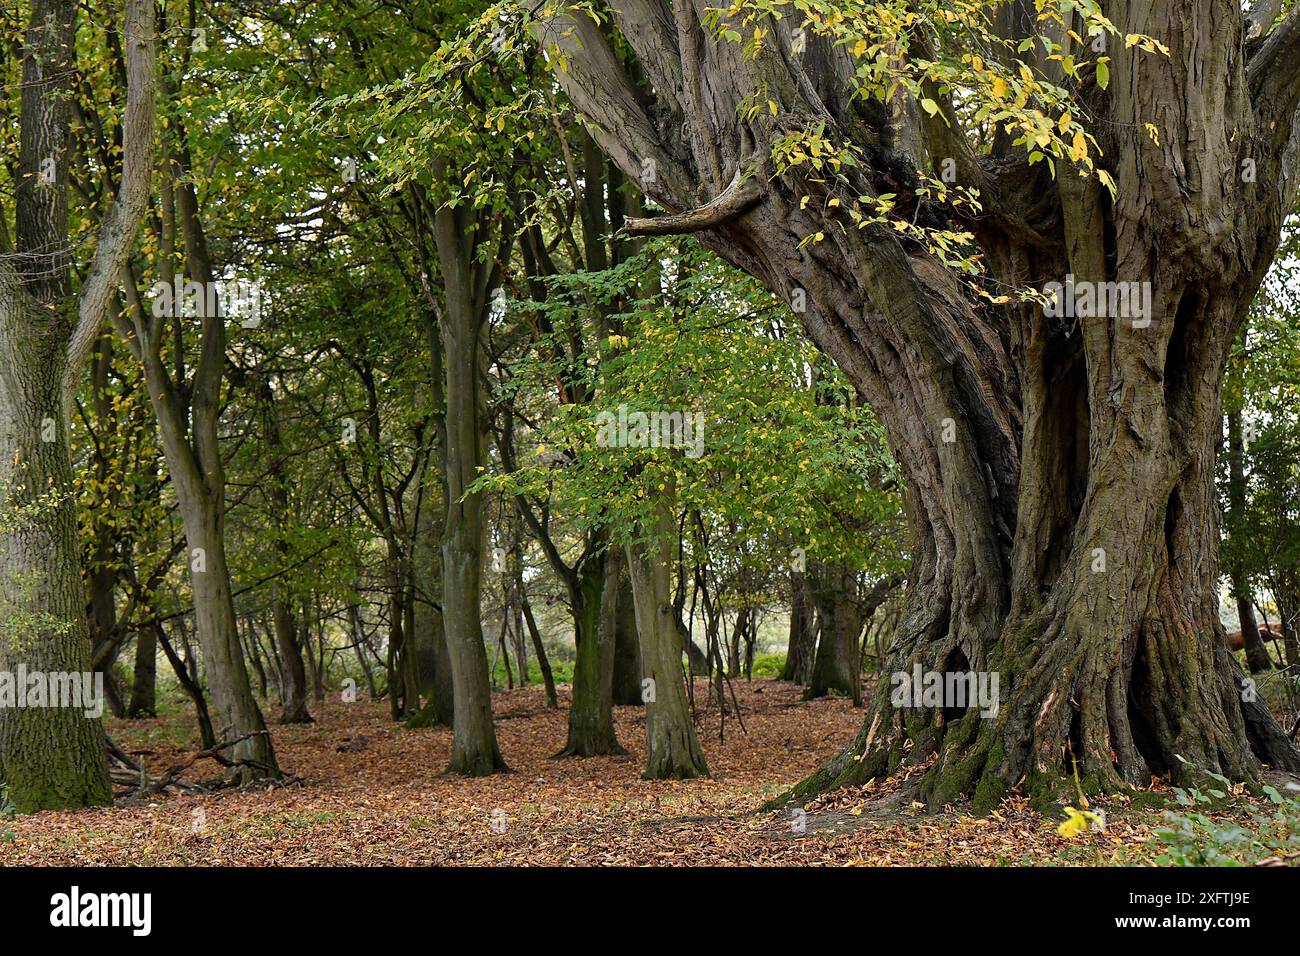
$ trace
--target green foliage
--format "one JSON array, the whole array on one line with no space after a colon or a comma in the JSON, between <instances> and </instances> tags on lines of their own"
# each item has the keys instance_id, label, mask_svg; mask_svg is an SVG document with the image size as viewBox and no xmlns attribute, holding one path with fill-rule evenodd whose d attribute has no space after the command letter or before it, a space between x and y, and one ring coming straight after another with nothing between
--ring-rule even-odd
<instances>
[{"instance_id":1,"label":"green foliage","mask_svg":"<svg viewBox=\"0 0 1300 956\"><path fill-rule=\"evenodd\" d=\"M1278 611L1294 626L1300 622L1300 321L1300 259L1300 220L1291 219L1286 226L1279 256L1253 303L1244 339L1237 341L1229 367L1224 402L1227 411L1241 414L1245 473L1241 507L1233 507L1227 461L1220 461L1219 485L1223 502L1225 536L1221 552L1224 567L1240 569L1256 595L1270 594Z\"/></svg>"},{"instance_id":2,"label":"green foliage","mask_svg":"<svg viewBox=\"0 0 1300 956\"><path fill-rule=\"evenodd\" d=\"M1155 862L1178 866L1239 866L1256 864L1267 858L1295 859L1300 853L1300 797L1281 793L1271 785L1262 788L1271 803L1267 811L1248 803L1244 816L1232 820L1208 809L1226 799L1230 781L1217 774L1209 774L1223 789L1174 788L1175 796L1185 810L1163 812L1166 827L1157 831L1152 843L1160 850Z\"/></svg>"},{"instance_id":3,"label":"green foliage","mask_svg":"<svg viewBox=\"0 0 1300 956\"><path fill-rule=\"evenodd\" d=\"M17 817L17 809L10 799L7 784L0 782L0 842L11 843L17 838L12 826Z\"/></svg>"},{"instance_id":4,"label":"green foliage","mask_svg":"<svg viewBox=\"0 0 1300 956\"><path fill-rule=\"evenodd\" d=\"M760 653L755 656L753 664L753 677L758 678L778 678L785 668L786 654Z\"/></svg>"},{"instance_id":5,"label":"green foliage","mask_svg":"<svg viewBox=\"0 0 1300 956\"><path fill-rule=\"evenodd\" d=\"M652 522L659 499L670 494L676 513L699 515L709 533L712 561L759 567L785 566L793 547L803 547L809 559L837 559L882 572L901 566L898 494L885 490L896 478L881 426L851 395L842 379L807 341L790 333L784 310L767 294L689 242L659 244L603 273L572 273L554 281L545 301L512 303L512 308L544 315L550 328L565 329L587 302L626 303L610 322L623 330L604 339L604 357L588 355L557 365L544 343L534 358L514 365L510 388L515 399L567 375L567 383L594 394L592 402L558 406L523 439L518 471L483 478L479 486L542 497L585 527L603 527L617 541L635 540ZM633 422L623 435L618 426L636 413L698 415L696 432L676 447L635 439Z\"/></svg>"},{"instance_id":6,"label":"green foliage","mask_svg":"<svg viewBox=\"0 0 1300 956\"><path fill-rule=\"evenodd\" d=\"M573 678L574 661L551 655L548 658L555 684L572 683ZM507 687L506 664L499 654L494 661L495 665L491 673L492 686L499 689ZM539 666L530 649L528 663L527 686L540 686L544 684L544 679ZM517 662L512 653L510 661L511 672L514 678L515 686L519 686L519 676L517 672Z\"/></svg>"}]
</instances>

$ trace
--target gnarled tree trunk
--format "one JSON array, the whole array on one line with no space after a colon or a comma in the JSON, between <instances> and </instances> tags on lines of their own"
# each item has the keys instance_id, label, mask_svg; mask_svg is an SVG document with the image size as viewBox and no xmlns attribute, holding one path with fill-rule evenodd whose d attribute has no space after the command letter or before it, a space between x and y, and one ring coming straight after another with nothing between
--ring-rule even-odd
<instances>
[{"instance_id":1,"label":"gnarled tree trunk","mask_svg":"<svg viewBox=\"0 0 1300 956\"><path fill-rule=\"evenodd\" d=\"M1213 478L1224 370L1231 340L1276 249L1281 212L1294 198L1295 115L1300 96L1300 12L1292 11L1267 38L1247 46L1236 0L1175 0L1106 9L1121 33L1149 33L1170 46L1168 57L1111 45L1108 90L1089 77L1080 87L1117 196L1062 164L1057 179L1003 136L979 156L949 102L934 120L854 95L851 47L811 36L802 51L791 40L799 18L762 21L772 32L757 51L706 32L707 1L610 0L615 22L649 77L650 93L638 87L590 16L560 12L537 24L538 37L566 54L556 76L618 166L671 215L627 223L630 232L697 232L705 244L782 295L806 300L803 325L880 416L903 471L914 544L909 602L884 672L997 672L1003 697L996 715L894 707L883 680L856 743L797 789L797 796L885 775L904 762L932 762L921 786L933 807L967 794L985 811L1019 782L1049 796L1075 758L1089 788L1115 788L1188 766L1243 778L1257 774L1261 761L1295 771L1300 758L1261 703L1242 700L1241 679L1217 618L1217 528ZM1053 319L1036 303L975 304L960 281L922 247L882 224L859 227L847 214L861 196L896 195L905 216L945 214L912 201L920 169L939 170L951 159L959 184L978 188L985 211L978 220L952 222L974 231L994 278L1013 288L1068 281L1146 283L1152 299L1145 319ZM772 163L775 140L814 129L854 146L864 160L838 177ZM1032 18L1005 17L1013 42ZM749 35L741 13L721 21Z\"/></svg>"}]
</instances>

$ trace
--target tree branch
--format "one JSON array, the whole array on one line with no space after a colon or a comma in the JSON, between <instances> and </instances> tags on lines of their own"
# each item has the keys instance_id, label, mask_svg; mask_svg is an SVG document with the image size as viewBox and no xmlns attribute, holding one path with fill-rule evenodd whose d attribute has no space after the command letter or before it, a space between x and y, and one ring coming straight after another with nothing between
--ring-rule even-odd
<instances>
[{"instance_id":1,"label":"tree branch","mask_svg":"<svg viewBox=\"0 0 1300 956\"><path fill-rule=\"evenodd\" d=\"M763 194L762 188L752 176L747 176L738 168L731 183L714 199L702 206L677 214L648 218L627 218L621 232L625 235L680 235L718 228L742 216L761 201Z\"/></svg>"},{"instance_id":2,"label":"tree branch","mask_svg":"<svg viewBox=\"0 0 1300 956\"><path fill-rule=\"evenodd\" d=\"M1300 103L1300 4L1296 4L1273 31L1265 38L1251 57L1247 66L1248 85L1253 92L1257 112L1268 122L1269 126L1284 118L1291 119Z\"/></svg>"},{"instance_id":3,"label":"tree branch","mask_svg":"<svg viewBox=\"0 0 1300 956\"><path fill-rule=\"evenodd\" d=\"M1245 17L1246 25L1245 39L1249 41L1263 36L1282 11L1283 0L1255 0Z\"/></svg>"},{"instance_id":4,"label":"tree branch","mask_svg":"<svg viewBox=\"0 0 1300 956\"><path fill-rule=\"evenodd\" d=\"M103 325L120 274L129 257L140 222L148 205L152 173L156 90L156 30L154 0L126 0L125 53L128 86L123 125L123 166L118 195L102 223L94 262L79 295L78 322L66 349L62 385L64 408L69 409L80 378L80 370L91 351Z\"/></svg>"}]
</instances>

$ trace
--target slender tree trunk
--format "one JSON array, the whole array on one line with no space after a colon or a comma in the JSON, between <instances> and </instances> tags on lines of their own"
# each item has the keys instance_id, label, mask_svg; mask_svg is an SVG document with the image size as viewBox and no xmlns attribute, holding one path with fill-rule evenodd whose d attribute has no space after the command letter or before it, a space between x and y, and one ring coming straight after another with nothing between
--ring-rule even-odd
<instances>
[{"instance_id":1,"label":"slender tree trunk","mask_svg":"<svg viewBox=\"0 0 1300 956\"><path fill-rule=\"evenodd\" d=\"M855 707L862 704L858 641L862 628L862 619L854 601L856 584L853 572L842 566L821 565L814 568L809 575L812 597L820 624L820 636L812 669L804 696L808 699L839 693L852 699Z\"/></svg>"},{"instance_id":2,"label":"slender tree trunk","mask_svg":"<svg viewBox=\"0 0 1300 956\"><path fill-rule=\"evenodd\" d=\"M379 696L368 661L365 655L367 640L363 632L359 607L353 603L348 609L351 636L356 655L367 685L368 692L371 700L375 700Z\"/></svg>"},{"instance_id":3,"label":"slender tree trunk","mask_svg":"<svg viewBox=\"0 0 1300 956\"><path fill-rule=\"evenodd\" d=\"M443 621L454 686L453 747L449 771L478 777L507 769L498 747L491 709L491 688L480 610L482 559L485 535L482 494L465 494L484 462L481 406L480 333L487 314L490 281L496 268L471 261L470 244L476 229L487 231L488 225L465 207L442 206L436 214L435 229L446 299L441 325L445 372L445 461L446 515L442 540L443 578Z\"/></svg>"},{"instance_id":4,"label":"slender tree trunk","mask_svg":"<svg viewBox=\"0 0 1300 956\"><path fill-rule=\"evenodd\" d=\"M267 700L269 684L267 668L263 663L263 654L257 621L251 614L244 617L244 642L247 646L252 662L253 671L258 681L257 692L259 698L263 701ZM276 666L276 680L282 696L282 684L278 662L273 655L268 655ZM268 636L273 633L268 626L267 630ZM274 651L274 643L272 637L272 651Z\"/></svg>"},{"instance_id":5,"label":"slender tree trunk","mask_svg":"<svg viewBox=\"0 0 1300 956\"><path fill-rule=\"evenodd\" d=\"M155 717L157 712L156 707L156 673L157 639L152 629L145 629L137 633L132 688L127 715L132 718Z\"/></svg>"},{"instance_id":6,"label":"slender tree trunk","mask_svg":"<svg viewBox=\"0 0 1300 956\"><path fill-rule=\"evenodd\" d=\"M408 726L452 726L454 718L454 688L442 612L442 555L440 543L445 519L445 489L447 432L446 428L445 373L440 329L436 317L429 317L426 327L427 351L430 359L429 382L435 410L433 430L434 443L428 454L419 486L411 567L412 635L412 660L417 671L416 684L423 699L421 711L406 721Z\"/></svg>"},{"instance_id":7,"label":"slender tree trunk","mask_svg":"<svg viewBox=\"0 0 1300 956\"><path fill-rule=\"evenodd\" d=\"M1227 570L1238 613L1248 668L1254 674L1272 669L1272 660L1260 634L1254 611L1254 602L1249 580L1238 558L1230 553ZM1228 462L1228 493L1229 511L1225 517L1230 529L1245 511L1246 485L1244 461L1245 457L1245 443L1243 437L1241 411L1234 409L1227 414L1228 436L1227 452Z\"/></svg>"},{"instance_id":8,"label":"slender tree trunk","mask_svg":"<svg viewBox=\"0 0 1300 956\"><path fill-rule=\"evenodd\" d=\"M528 599L521 580L519 583L521 596L521 609L528 632L530 636L543 678L546 691L547 707L553 709L558 708L558 698L554 678L546 651Z\"/></svg>"},{"instance_id":9,"label":"slender tree trunk","mask_svg":"<svg viewBox=\"0 0 1300 956\"><path fill-rule=\"evenodd\" d=\"M626 548L640 641L642 668L646 683L643 698L646 708L647 758L644 779L686 779L708 775L708 767L697 737L686 692L683 664L684 649L671 589L672 560L671 545L675 530L671 514L665 502L649 540L628 544Z\"/></svg>"},{"instance_id":10,"label":"slender tree trunk","mask_svg":"<svg viewBox=\"0 0 1300 956\"><path fill-rule=\"evenodd\" d=\"M152 629L158 643L163 650L180 684L195 707L196 721L199 728L201 745L205 749L209 749L217 745L218 741L212 723L209 710L201 688L194 678L185 661L179 656L171 645L162 624L155 624Z\"/></svg>"},{"instance_id":11,"label":"slender tree trunk","mask_svg":"<svg viewBox=\"0 0 1300 956\"><path fill-rule=\"evenodd\" d=\"M184 382L183 355L172 356L179 369L175 383L160 352L165 328L179 332L179 296L171 295L171 308L149 308L130 282L126 286L133 313L130 326L120 317L114 318L142 366L185 532L197 635L207 672L215 730L221 742L234 742L225 755L237 765L233 773L240 781L280 777L273 745L250 684L237 626L225 546L225 475L219 431L226 350L226 318L219 307L210 309L214 272L183 147L168 165L163 181L164 195L160 260L164 286L176 289L171 260L179 221L189 276L206 294L197 297L201 349L191 382ZM187 396L190 415L184 413Z\"/></svg>"},{"instance_id":12,"label":"slender tree trunk","mask_svg":"<svg viewBox=\"0 0 1300 956\"><path fill-rule=\"evenodd\" d=\"M618 623L619 581L624 562L616 549L606 549L603 558L586 562L580 572L577 584L572 593L577 658L574 671L572 702L569 715L567 743L558 757L621 754L626 752L617 741L612 714L612 687Z\"/></svg>"},{"instance_id":13,"label":"slender tree trunk","mask_svg":"<svg viewBox=\"0 0 1300 956\"><path fill-rule=\"evenodd\" d=\"M797 571L791 573L791 587L790 624L786 658L780 679L806 685L811 674L817 635L815 610L805 575Z\"/></svg>"},{"instance_id":14,"label":"slender tree trunk","mask_svg":"<svg viewBox=\"0 0 1300 956\"><path fill-rule=\"evenodd\" d=\"M224 544L224 503L214 502L201 495L187 501L177 488L190 551L189 574L193 592L196 630L207 668L207 685L212 697L214 728L221 742L246 738L229 748L232 759L240 763L236 775L243 780L280 776L273 746L260 710L253 695L239 639Z\"/></svg>"}]
</instances>

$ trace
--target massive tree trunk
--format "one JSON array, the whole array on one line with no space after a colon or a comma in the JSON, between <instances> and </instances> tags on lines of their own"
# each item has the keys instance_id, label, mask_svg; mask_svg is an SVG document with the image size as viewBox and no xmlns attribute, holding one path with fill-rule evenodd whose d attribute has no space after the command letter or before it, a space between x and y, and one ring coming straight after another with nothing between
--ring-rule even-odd
<instances>
[{"instance_id":1,"label":"massive tree trunk","mask_svg":"<svg viewBox=\"0 0 1300 956\"><path fill-rule=\"evenodd\" d=\"M1265 40L1243 47L1243 17L1235 0L1166 0L1155 5L1107 7L1120 32L1150 33L1171 47L1167 57L1111 43L1108 90L1089 77L1080 89L1117 196L1060 162L1057 179L1002 135L980 156L942 93L936 119L854 96L851 46L808 36L802 53L792 44L793 14L756 50L705 33L706 1L611 0L615 23L637 55L653 90L639 90L597 25L588 16L562 13L537 25L537 35L566 54L555 74L617 165L671 215L627 223L630 232L696 232L707 245L787 298L804 299L803 325L878 414L902 468L914 545L909 601L884 671L997 672L1003 696L996 716L894 707L883 680L856 743L797 789L798 796L891 773L901 763L931 762L921 788L935 808L966 794L984 811L1020 782L1047 797L1075 758L1089 788L1116 788L1192 767L1246 779L1265 762L1294 771L1300 758L1261 703L1241 700L1241 677L1217 619L1217 529L1213 479L1224 371L1230 342L1277 247L1281 213L1294 199L1295 114L1300 95L1300 12L1294 11ZM1152 301L1142 322L1112 317L1053 320L1033 301L974 305L961 282L923 247L883 224L860 227L849 216L863 197L894 193L901 217L945 215L913 200L918 168L943 169L982 194L983 216L951 223L974 231L994 278L1012 288L1066 281L1148 283ZM837 177L772 163L773 143L782 136L817 129L857 149L860 161Z\"/></svg>"},{"instance_id":2,"label":"massive tree trunk","mask_svg":"<svg viewBox=\"0 0 1300 956\"><path fill-rule=\"evenodd\" d=\"M449 771L478 777L507 769L498 747L491 707L491 685L481 623L480 595L485 532L482 494L465 495L484 463L480 334L487 317L491 287L499 268L497 259L485 263L474 258L480 243L493 241L488 218L462 206L442 205L435 214L435 234L446 299L440 321L445 372L445 466L446 514L442 540L443 623L454 688L453 748ZM438 178L443 179L447 169L438 164Z\"/></svg>"},{"instance_id":3,"label":"massive tree trunk","mask_svg":"<svg viewBox=\"0 0 1300 956\"><path fill-rule=\"evenodd\" d=\"M147 201L152 154L155 78L155 15L152 2L128 0L123 24L127 98L123 119L119 192L101 221L95 257L74 300L70 295L71 248L68 233L69 146L76 4L66 0L34 0L24 42L14 248L8 248L8 230L0 227L0 489L6 513L0 535L0 581L5 599L0 611L0 669L12 677L19 665L49 677L89 673L90 652L67 432L68 416L84 362L99 335L119 271L128 256ZM103 730L93 702L94 689L82 686L82 701L60 700L58 706L0 708L0 778L20 812L112 803Z\"/></svg>"},{"instance_id":4,"label":"massive tree trunk","mask_svg":"<svg viewBox=\"0 0 1300 956\"><path fill-rule=\"evenodd\" d=\"M0 616L0 669L16 696L28 693L26 683L18 683L21 666L29 673L89 675L91 657L80 562L72 471L60 408L61 347L50 339L48 315L34 304L24 307L4 274L0 273L0 438L0 484L6 512L0 548L0 579L4 590ZM15 707L10 699L0 709L0 778L8 787L11 801L21 812L112 804L101 720L86 716L94 707L64 700L57 706ZM56 440L42 441L42 430Z\"/></svg>"}]
</instances>

